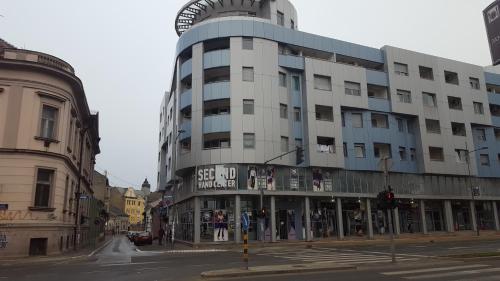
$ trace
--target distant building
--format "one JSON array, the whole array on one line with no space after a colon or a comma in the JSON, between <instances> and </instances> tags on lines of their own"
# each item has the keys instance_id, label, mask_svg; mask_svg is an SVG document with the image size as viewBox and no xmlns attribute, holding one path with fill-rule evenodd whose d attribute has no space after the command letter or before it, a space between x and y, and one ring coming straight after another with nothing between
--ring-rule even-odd
<instances>
[{"instance_id":1,"label":"distant building","mask_svg":"<svg viewBox=\"0 0 500 281\"><path fill-rule=\"evenodd\" d=\"M100 154L99 143L99 114L90 112L82 82L75 74L73 67L64 61L54 56L35 51L18 49L0 39L0 235L6 237L7 247L0 249L0 256L50 255L65 252L72 248L77 238L75 234L75 222L78 218L82 222L80 244L85 246L89 241L89 225L95 222L89 220L96 210L91 210L92 206L98 206L93 197L93 173L96 154ZM78 200L80 204L80 217L76 216Z\"/></svg>"}]
</instances>

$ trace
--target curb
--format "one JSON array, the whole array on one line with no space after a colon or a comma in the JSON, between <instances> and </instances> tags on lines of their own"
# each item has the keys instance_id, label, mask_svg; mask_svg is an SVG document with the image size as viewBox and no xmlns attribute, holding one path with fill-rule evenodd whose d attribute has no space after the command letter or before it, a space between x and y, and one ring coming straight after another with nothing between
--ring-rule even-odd
<instances>
[{"instance_id":1,"label":"curb","mask_svg":"<svg viewBox=\"0 0 500 281\"><path fill-rule=\"evenodd\" d=\"M241 268L220 270L203 272L201 273L201 277L205 279L223 278L232 277L246 277L251 276L274 275L296 273L323 272L331 271L350 270L354 270L358 268L356 266L342 265L332 263L328 264L312 264L308 265L298 264L290 265L268 266L263 266L251 267L247 270Z\"/></svg>"}]
</instances>

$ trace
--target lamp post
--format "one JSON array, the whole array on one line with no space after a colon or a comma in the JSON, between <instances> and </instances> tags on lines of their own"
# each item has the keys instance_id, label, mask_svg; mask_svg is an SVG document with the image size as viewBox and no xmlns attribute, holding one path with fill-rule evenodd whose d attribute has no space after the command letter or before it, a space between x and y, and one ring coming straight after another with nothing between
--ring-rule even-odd
<instances>
[{"instance_id":1,"label":"lamp post","mask_svg":"<svg viewBox=\"0 0 500 281\"><path fill-rule=\"evenodd\" d=\"M470 167L470 154L474 153L475 152L488 149L488 147L482 147L469 152L468 149L468 145L466 142L466 147L467 155L466 159L468 171L468 179L470 188L472 203L475 209L475 198L474 189L472 183L472 179ZM480 236L479 222L479 218L477 210L475 210L476 224L476 228L477 236ZM472 213L472 208L471 211Z\"/></svg>"},{"instance_id":2,"label":"lamp post","mask_svg":"<svg viewBox=\"0 0 500 281\"><path fill-rule=\"evenodd\" d=\"M174 141L174 145L173 149L174 155L174 160L172 163L172 167L171 172L174 185L173 189L177 187L177 185L176 164L177 160L177 143L179 138L182 133L185 133L185 130L182 130L182 129L177 131L177 133L176 137ZM177 218L177 205L175 193L173 193L174 197L174 202L175 206L173 214L174 216L172 219L172 247L174 247L175 233L175 224L178 223Z\"/></svg>"},{"instance_id":3,"label":"lamp post","mask_svg":"<svg viewBox=\"0 0 500 281\"><path fill-rule=\"evenodd\" d=\"M74 241L74 251L78 251L80 247L81 229L81 213L80 209L81 191L82 169L83 152L85 136L90 126L87 124L85 124L80 132L79 156L78 169L78 178L77 189L75 194L76 204L76 211Z\"/></svg>"}]
</instances>

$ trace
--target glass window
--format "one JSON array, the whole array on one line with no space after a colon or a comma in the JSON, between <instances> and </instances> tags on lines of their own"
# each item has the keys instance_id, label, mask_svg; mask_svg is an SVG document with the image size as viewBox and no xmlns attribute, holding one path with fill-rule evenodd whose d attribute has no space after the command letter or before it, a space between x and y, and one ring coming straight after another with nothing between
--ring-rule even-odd
<instances>
[{"instance_id":1,"label":"glass window","mask_svg":"<svg viewBox=\"0 0 500 281\"><path fill-rule=\"evenodd\" d=\"M284 152L288 152L289 148L288 137L286 137L282 136L281 139L281 151Z\"/></svg>"},{"instance_id":2,"label":"glass window","mask_svg":"<svg viewBox=\"0 0 500 281\"><path fill-rule=\"evenodd\" d=\"M432 161L444 161L444 155L443 148L441 147L429 147L429 153L431 162Z\"/></svg>"},{"instance_id":3,"label":"glass window","mask_svg":"<svg viewBox=\"0 0 500 281\"><path fill-rule=\"evenodd\" d=\"M49 203L53 180L54 171L45 169L38 169L37 174L37 178L35 196L34 207L49 207Z\"/></svg>"},{"instance_id":4,"label":"glass window","mask_svg":"<svg viewBox=\"0 0 500 281\"><path fill-rule=\"evenodd\" d=\"M252 82L254 81L254 68L252 67L243 67L243 81Z\"/></svg>"},{"instance_id":5,"label":"glass window","mask_svg":"<svg viewBox=\"0 0 500 281\"><path fill-rule=\"evenodd\" d=\"M282 87L287 87L286 83L287 81L287 77L285 73L279 72L279 85Z\"/></svg>"},{"instance_id":6,"label":"glass window","mask_svg":"<svg viewBox=\"0 0 500 281\"><path fill-rule=\"evenodd\" d=\"M481 142L487 141L486 140L486 133L485 129L476 129L477 140Z\"/></svg>"},{"instance_id":7,"label":"glass window","mask_svg":"<svg viewBox=\"0 0 500 281\"><path fill-rule=\"evenodd\" d=\"M457 158L457 162L462 163L466 162L467 160L468 152L467 150L459 149L455 149L456 156Z\"/></svg>"},{"instance_id":8,"label":"glass window","mask_svg":"<svg viewBox=\"0 0 500 281\"><path fill-rule=\"evenodd\" d=\"M331 78L330 76L314 75L314 88L319 90L332 91Z\"/></svg>"},{"instance_id":9,"label":"glass window","mask_svg":"<svg viewBox=\"0 0 500 281\"><path fill-rule=\"evenodd\" d=\"M297 147L301 147L303 146L303 142L301 138L296 138L295 141L295 146Z\"/></svg>"},{"instance_id":10,"label":"glass window","mask_svg":"<svg viewBox=\"0 0 500 281\"><path fill-rule=\"evenodd\" d=\"M280 118L284 119L288 119L288 114L287 105L285 104L280 104Z\"/></svg>"},{"instance_id":11,"label":"glass window","mask_svg":"<svg viewBox=\"0 0 500 281\"><path fill-rule=\"evenodd\" d=\"M464 123L460 123L452 122L451 124L452 130L452 134L456 136L466 136L466 128Z\"/></svg>"},{"instance_id":12,"label":"glass window","mask_svg":"<svg viewBox=\"0 0 500 281\"><path fill-rule=\"evenodd\" d=\"M353 113L351 114L352 118L352 124L353 128L363 128L363 122L362 113Z\"/></svg>"},{"instance_id":13,"label":"glass window","mask_svg":"<svg viewBox=\"0 0 500 281\"><path fill-rule=\"evenodd\" d=\"M412 101L411 97L411 93L410 91L402 90L398 89L397 91L397 95L399 100L399 102L404 103L411 103Z\"/></svg>"},{"instance_id":14,"label":"glass window","mask_svg":"<svg viewBox=\"0 0 500 281\"><path fill-rule=\"evenodd\" d=\"M412 161L416 161L416 149L414 148L410 148L410 160Z\"/></svg>"},{"instance_id":15,"label":"glass window","mask_svg":"<svg viewBox=\"0 0 500 281\"><path fill-rule=\"evenodd\" d=\"M396 118L398 125L398 130L399 132L403 132L405 131L404 126L404 120L400 118Z\"/></svg>"},{"instance_id":16,"label":"glass window","mask_svg":"<svg viewBox=\"0 0 500 281\"><path fill-rule=\"evenodd\" d=\"M472 89L474 89L479 90L480 88L480 83L478 78L469 77L471 78L469 78L470 82L470 85Z\"/></svg>"},{"instance_id":17,"label":"glass window","mask_svg":"<svg viewBox=\"0 0 500 281\"><path fill-rule=\"evenodd\" d=\"M354 145L355 153L355 157L358 158L364 158L366 157L365 144L361 143L357 143L355 144Z\"/></svg>"},{"instance_id":18,"label":"glass window","mask_svg":"<svg viewBox=\"0 0 500 281\"><path fill-rule=\"evenodd\" d=\"M343 146L344 157L348 157L348 155L347 142L346 144L344 141Z\"/></svg>"},{"instance_id":19,"label":"glass window","mask_svg":"<svg viewBox=\"0 0 500 281\"><path fill-rule=\"evenodd\" d=\"M408 65L406 64L404 64L396 62L394 64L395 74L405 76L409 76L408 67Z\"/></svg>"},{"instance_id":20,"label":"glass window","mask_svg":"<svg viewBox=\"0 0 500 281\"><path fill-rule=\"evenodd\" d=\"M56 123L57 123L58 109L55 107L50 106L46 105L43 105L42 110L41 124L40 131L40 136L44 138L51 139L55 139Z\"/></svg>"},{"instance_id":21,"label":"glass window","mask_svg":"<svg viewBox=\"0 0 500 281\"><path fill-rule=\"evenodd\" d=\"M481 154L480 156L480 160L481 166L490 166L490 164L489 155L487 154Z\"/></svg>"},{"instance_id":22,"label":"glass window","mask_svg":"<svg viewBox=\"0 0 500 281\"><path fill-rule=\"evenodd\" d=\"M245 38L247 37L243 38L242 44L242 48L245 50L253 50L253 38Z\"/></svg>"},{"instance_id":23,"label":"glass window","mask_svg":"<svg viewBox=\"0 0 500 281\"><path fill-rule=\"evenodd\" d=\"M478 102L475 102L473 103L474 109L475 114L482 115L484 115L484 109L483 104Z\"/></svg>"},{"instance_id":24,"label":"glass window","mask_svg":"<svg viewBox=\"0 0 500 281\"><path fill-rule=\"evenodd\" d=\"M377 158L390 158L392 157L391 146L390 144L384 143L374 143L374 157Z\"/></svg>"},{"instance_id":25,"label":"glass window","mask_svg":"<svg viewBox=\"0 0 500 281\"><path fill-rule=\"evenodd\" d=\"M300 91L300 81L299 76L292 76L293 86L293 90L298 91Z\"/></svg>"},{"instance_id":26,"label":"glass window","mask_svg":"<svg viewBox=\"0 0 500 281\"><path fill-rule=\"evenodd\" d=\"M384 128L388 129L389 127L388 116L384 114L371 113L372 125L372 127L375 128Z\"/></svg>"},{"instance_id":27,"label":"glass window","mask_svg":"<svg viewBox=\"0 0 500 281\"><path fill-rule=\"evenodd\" d=\"M426 128L428 133L440 134L441 132L440 124L439 120L426 119L425 121L426 123Z\"/></svg>"},{"instance_id":28,"label":"glass window","mask_svg":"<svg viewBox=\"0 0 500 281\"><path fill-rule=\"evenodd\" d=\"M459 85L459 81L458 74L454 72L448 71L444 71L445 78L445 82L449 84L452 84Z\"/></svg>"},{"instance_id":29,"label":"glass window","mask_svg":"<svg viewBox=\"0 0 500 281\"><path fill-rule=\"evenodd\" d=\"M283 26L284 26L284 22L285 22L284 18L284 14L282 12L278 11L277 12L277 24Z\"/></svg>"},{"instance_id":30,"label":"glass window","mask_svg":"<svg viewBox=\"0 0 500 281\"><path fill-rule=\"evenodd\" d=\"M318 136L317 139L317 152L324 153L336 153L335 144L335 140L334 138L326 137L322 137Z\"/></svg>"},{"instance_id":31,"label":"glass window","mask_svg":"<svg viewBox=\"0 0 500 281\"><path fill-rule=\"evenodd\" d=\"M423 79L434 80L433 71L433 69L429 67L421 66L419 66L420 77Z\"/></svg>"},{"instance_id":32,"label":"glass window","mask_svg":"<svg viewBox=\"0 0 500 281\"><path fill-rule=\"evenodd\" d=\"M407 159L407 154L406 149L405 147L401 147L400 145L399 150L399 156L401 161L406 161Z\"/></svg>"},{"instance_id":33,"label":"glass window","mask_svg":"<svg viewBox=\"0 0 500 281\"><path fill-rule=\"evenodd\" d=\"M290 20L290 25L291 29L295 29L295 25L294 20Z\"/></svg>"},{"instance_id":34,"label":"glass window","mask_svg":"<svg viewBox=\"0 0 500 281\"><path fill-rule=\"evenodd\" d=\"M253 115L254 113L254 100L243 100L243 114L248 115Z\"/></svg>"},{"instance_id":35,"label":"glass window","mask_svg":"<svg viewBox=\"0 0 500 281\"><path fill-rule=\"evenodd\" d=\"M345 94L348 95L361 96L361 88L360 83L346 81L344 82L345 86Z\"/></svg>"},{"instance_id":36,"label":"glass window","mask_svg":"<svg viewBox=\"0 0 500 281\"><path fill-rule=\"evenodd\" d=\"M462 105L461 98L450 96L448 96L448 100L449 108L455 110L463 110Z\"/></svg>"},{"instance_id":37,"label":"glass window","mask_svg":"<svg viewBox=\"0 0 500 281\"><path fill-rule=\"evenodd\" d=\"M333 107L320 105L315 105L316 116L316 120L327 121L333 122L334 121L333 112Z\"/></svg>"},{"instance_id":38,"label":"glass window","mask_svg":"<svg viewBox=\"0 0 500 281\"><path fill-rule=\"evenodd\" d=\"M251 133L244 133L243 138L243 140L244 148L249 149L254 149L255 147L255 134Z\"/></svg>"},{"instance_id":39,"label":"glass window","mask_svg":"<svg viewBox=\"0 0 500 281\"><path fill-rule=\"evenodd\" d=\"M294 121L299 122L301 121L301 108L297 107L294 107Z\"/></svg>"},{"instance_id":40,"label":"glass window","mask_svg":"<svg viewBox=\"0 0 500 281\"><path fill-rule=\"evenodd\" d=\"M435 94L423 92L422 94L423 102L424 106L431 107L437 107L436 99L436 95Z\"/></svg>"}]
</instances>

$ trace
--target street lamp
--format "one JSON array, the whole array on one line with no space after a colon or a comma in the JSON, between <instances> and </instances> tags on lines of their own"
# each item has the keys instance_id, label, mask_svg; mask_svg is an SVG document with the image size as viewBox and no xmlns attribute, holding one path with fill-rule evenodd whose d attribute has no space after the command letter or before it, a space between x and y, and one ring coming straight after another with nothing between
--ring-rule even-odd
<instances>
[{"instance_id":1,"label":"street lamp","mask_svg":"<svg viewBox=\"0 0 500 281\"><path fill-rule=\"evenodd\" d=\"M172 167L171 172L174 186L172 187L176 188L177 186L176 164L177 160L177 143L180 136L182 134L186 132L186 131L181 129L177 131L176 139L175 137L173 150L174 154L174 160L172 163ZM176 221L177 217L177 203L175 199L175 193L173 193L174 197L175 211L173 215L175 216L172 219L172 247L174 247L175 233L175 224L179 222Z\"/></svg>"},{"instance_id":2,"label":"street lamp","mask_svg":"<svg viewBox=\"0 0 500 281\"><path fill-rule=\"evenodd\" d=\"M475 198L474 189L472 185L472 178L470 168L470 154L474 153L475 152L488 149L488 147L482 147L469 152L467 143L466 142L466 147L467 155L466 159L467 163L468 173L468 178L471 194L472 204L474 208L475 209ZM479 223L479 218L477 210L475 210L475 211L476 223L476 228L477 236L481 235L480 234ZM472 213L472 209L471 207L471 211Z\"/></svg>"}]
</instances>

